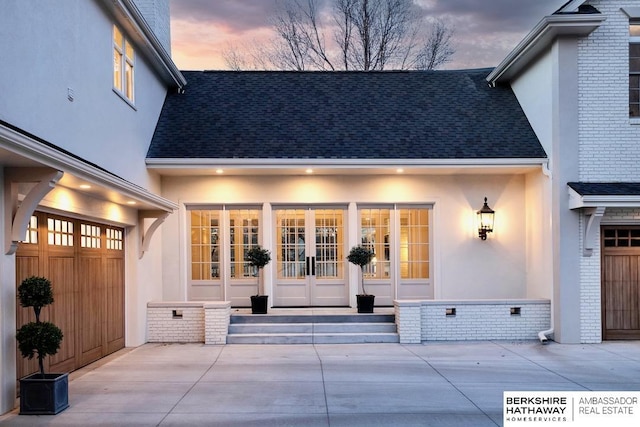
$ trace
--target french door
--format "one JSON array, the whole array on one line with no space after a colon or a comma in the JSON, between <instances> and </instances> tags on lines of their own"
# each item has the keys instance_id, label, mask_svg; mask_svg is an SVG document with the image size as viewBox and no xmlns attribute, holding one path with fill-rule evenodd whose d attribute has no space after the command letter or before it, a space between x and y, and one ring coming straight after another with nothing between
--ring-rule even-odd
<instances>
[{"instance_id":1,"label":"french door","mask_svg":"<svg viewBox=\"0 0 640 427\"><path fill-rule=\"evenodd\" d=\"M349 298L346 268L344 208L308 208L277 209L274 211L275 227L275 250L276 266L273 297L274 306L287 307L328 306L348 306Z\"/></svg>"}]
</instances>

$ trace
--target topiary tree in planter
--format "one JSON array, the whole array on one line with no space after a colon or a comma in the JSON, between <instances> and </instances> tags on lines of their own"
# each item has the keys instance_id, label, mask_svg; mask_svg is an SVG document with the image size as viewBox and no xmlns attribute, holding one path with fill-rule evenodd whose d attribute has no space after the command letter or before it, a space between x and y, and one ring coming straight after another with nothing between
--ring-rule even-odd
<instances>
[{"instance_id":1,"label":"topiary tree in planter","mask_svg":"<svg viewBox=\"0 0 640 427\"><path fill-rule=\"evenodd\" d=\"M53 293L51 283L47 278L34 276L23 280L18 289L18 298L22 307L33 307L36 321L27 323L17 330L16 337L18 344L18 348L23 357L30 359L37 357L40 371L20 380L21 397L20 402L20 414L56 414L68 407L68 374L45 374L44 367L44 360L46 356L55 355L59 350L63 337L63 332L57 326L50 322L41 322L40 317L42 308L54 302Z\"/></svg>"},{"instance_id":2,"label":"topiary tree in planter","mask_svg":"<svg viewBox=\"0 0 640 427\"><path fill-rule=\"evenodd\" d=\"M268 299L268 295L261 295L261 290L263 289L262 282L263 277L260 274L260 270L264 268L271 260L271 255L269 250L263 248L259 245L255 245L248 250L245 256L245 260L256 269L256 276L258 277L257 290L257 295L251 296L252 312L254 314L267 314Z\"/></svg>"},{"instance_id":3,"label":"topiary tree in planter","mask_svg":"<svg viewBox=\"0 0 640 427\"><path fill-rule=\"evenodd\" d=\"M373 295L369 295L366 291L364 281L364 267L369 264L374 257L375 253L363 245L358 245L351 248L349 255L347 256L347 260L351 263L360 267L360 282L361 280L363 294L356 295L357 299L357 307L359 313L372 313L373 311L374 300L375 296Z\"/></svg>"}]
</instances>

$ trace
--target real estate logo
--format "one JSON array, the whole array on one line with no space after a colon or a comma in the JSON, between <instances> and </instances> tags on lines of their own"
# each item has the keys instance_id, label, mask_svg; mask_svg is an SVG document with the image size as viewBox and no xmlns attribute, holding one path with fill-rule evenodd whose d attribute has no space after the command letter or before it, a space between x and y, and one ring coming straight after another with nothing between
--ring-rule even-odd
<instances>
[{"instance_id":1,"label":"real estate logo","mask_svg":"<svg viewBox=\"0 0 640 427\"><path fill-rule=\"evenodd\" d=\"M565 425L582 426L601 426L605 423L614 423L617 427L636 426L640 425L640 391L613 391L609 392L579 391L552 392L514 391L505 391L503 395L503 423L504 427L529 426Z\"/></svg>"}]
</instances>

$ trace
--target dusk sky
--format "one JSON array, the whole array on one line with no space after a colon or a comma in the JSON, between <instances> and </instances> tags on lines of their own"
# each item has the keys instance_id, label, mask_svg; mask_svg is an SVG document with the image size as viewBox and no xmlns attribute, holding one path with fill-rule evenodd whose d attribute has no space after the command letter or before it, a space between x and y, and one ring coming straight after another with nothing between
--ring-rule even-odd
<instances>
[{"instance_id":1,"label":"dusk sky","mask_svg":"<svg viewBox=\"0 0 640 427\"><path fill-rule=\"evenodd\" d=\"M173 59L181 70L226 69L222 53L232 45L240 48L258 43L267 43L273 36L269 19L274 13L277 0L170 0L171 12L172 51ZM455 28L454 47L456 51L451 62L441 68L449 69L491 67L496 66L543 17L551 14L566 2L566 0L417 0L427 15L444 19ZM331 0L320 0L319 3L327 3Z\"/></svg>"}]
</instances>

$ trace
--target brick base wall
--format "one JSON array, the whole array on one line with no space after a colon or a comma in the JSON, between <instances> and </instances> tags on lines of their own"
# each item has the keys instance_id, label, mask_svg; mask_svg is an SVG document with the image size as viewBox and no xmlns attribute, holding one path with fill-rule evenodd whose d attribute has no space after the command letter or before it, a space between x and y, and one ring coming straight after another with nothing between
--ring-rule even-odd
<instances>
[{"instance_id":1,"label":"brick base wall","mask_svg":"<svg viewBox=\"0 0 640 427\"><path fill-rule=\"evenodd\" d=\"M449 301L439 300L417 301L395 301L396 322L401 343L418 343L424 341L447 340L527 340L538 339L538 332L549 329L550 325L550 300L479 300L467 301L461 300Z\"/></svg>"},{"instance_id":2,"label":"brick base wall","mask_svg":"<svg viewBox=\"0 0 640 427\"><path fill-rule=\"evenodd\" d=\"M230 302L149 302L147 306L147 342L164 342L187 343L198 342L208 344L226 344L230 314Z\"/></svg>"}]
</instances>

